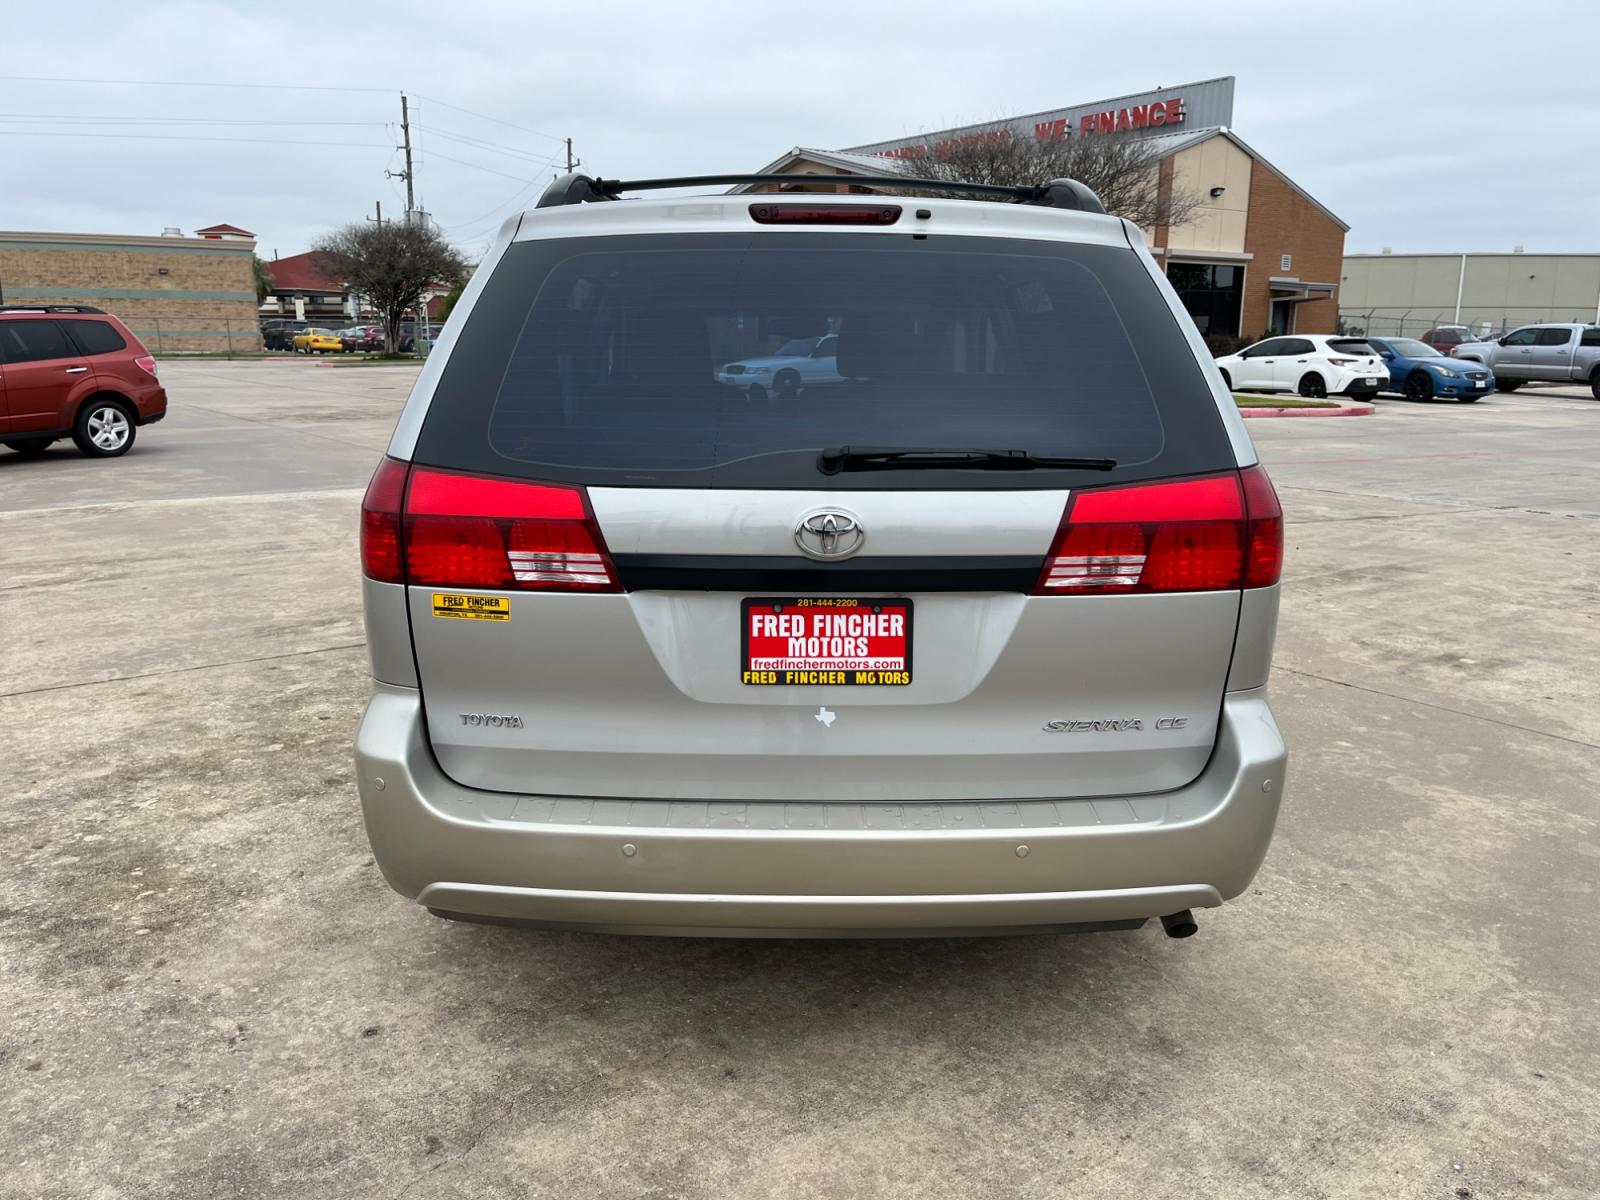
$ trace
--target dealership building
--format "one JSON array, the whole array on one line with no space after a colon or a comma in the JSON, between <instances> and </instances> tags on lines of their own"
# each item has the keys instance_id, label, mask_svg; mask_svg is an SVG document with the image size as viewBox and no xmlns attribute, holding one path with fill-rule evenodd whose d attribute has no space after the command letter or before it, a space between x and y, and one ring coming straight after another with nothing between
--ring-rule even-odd
<instances>
[{"instance_id":1,"label":"dealership building","mask_svg":"<svg viewBox=\"0 0 1600 1200\"><path fill-rule=\"evenodd\" d=\"M121 318L153 352L256 349L259 345L256 295L252 265L255 240L251 233L228 224L197 229L191 238L174 227L159 236L0 231L0 302L11 304L71 304L98 307Z\"/></svg>"},{"instance_id":2,"label":"dealership building","mask_svg":"<svg viewBox=\"0 0 1600 1200\"><path fill-rule=\"evenodd\" d=\"M1264 332L1335 332L1338 322L1340 269L1347 225L1232 130L1235 80L1231 76L832 151L797 146L760 169L764 173L792 172L843 176L902 172L914 175L918 160L939 158L951 146L978 139L1036 139L1044 143L1114 134L1150 140L1157 153L1158 187L1192 199L1195 207L1182 224L1144 230L1146 242L1203 334L1253 337ZM868 191L872 189L841 182L836 191Z\"/></svg>"}]
</instances>

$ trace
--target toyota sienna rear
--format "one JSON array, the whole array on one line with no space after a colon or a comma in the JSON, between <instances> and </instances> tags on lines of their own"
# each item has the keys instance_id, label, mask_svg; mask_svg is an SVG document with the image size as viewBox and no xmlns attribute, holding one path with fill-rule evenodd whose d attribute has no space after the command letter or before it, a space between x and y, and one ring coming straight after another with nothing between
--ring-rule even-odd
<instances>
[{"instance_id":1,"label":"toyota sienna rear","mask_svg":"<svg viewBox=\"0 0 1600 1200\"><path fill-rule=\"evenodd\" d=\"M362 548L374 687L355 747L362 808L377 862L393 888L442 916L618 931L776 936L1002 932L1042 928L1132 928L1158 916L1175 936L1194 932L1191 912L1241 894L1265 857L1282 792L1287 753L1266 701L1283 539L1278 501L1204 345L1131 224L1112 216L1078 183L983 191L987 199L935 198L757 192L618 200L653 186L566 177L500 231L423 369L362 505ZM729 383L731 365L779 360L795 342L829 347L827 366L758 388Z\"/></svg>"}]
</instances>

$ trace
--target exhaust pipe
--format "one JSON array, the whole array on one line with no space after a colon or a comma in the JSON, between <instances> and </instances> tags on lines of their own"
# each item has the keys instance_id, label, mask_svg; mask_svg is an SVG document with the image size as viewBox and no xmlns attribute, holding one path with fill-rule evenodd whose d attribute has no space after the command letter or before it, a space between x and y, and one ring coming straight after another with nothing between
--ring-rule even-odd
<instances>
[{"instance_id":1,"label":"exhaust pipe","mask_svg":"<svg viewBox=\"0 0 1600 1200\"><path fill-rule=\"evenodd\" d=\"M1170 915L1163 915L1159 918L1168 937L1175 938L1186 938L1195 934L1198 927L1191 910L1186 909Z\"/></svg>"}]
</instances>

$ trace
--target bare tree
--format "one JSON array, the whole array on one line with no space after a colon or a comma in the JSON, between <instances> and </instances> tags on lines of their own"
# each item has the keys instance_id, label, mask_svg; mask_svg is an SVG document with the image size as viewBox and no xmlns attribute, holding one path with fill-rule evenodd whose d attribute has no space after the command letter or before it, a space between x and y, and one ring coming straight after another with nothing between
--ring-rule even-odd
<instances>
[{"instance_id":1,"label":"bare tree","mask_svg":"<svg viewBox=\"0 0 1600 1200\"><path fill-rule=\"evenodd\" d=\"M405 311L417 304L424 291L436 283L450 284L461 278L465 269L464 258L433 228L421 223L388 221L380 225L354 221L323 237L314 248L331 274L336 275L381 314L385 328L386 352L393 353L400 341L400 325Z\"/></svg>"},{"instance_id":2,"label":"bare tree","mask_svg":"<svg viewBox=\"0 0 1600 1200\"><path fill-rule=\"evenodd\" d=\"M1199 204L1199 198L1160 180L1161 151L1150 140L1121 134L1079 134L1056 141L1041 141L1001 128L935 146L929 156L905 163L908 172L937 179L1007 185L1031 185L1066 176L1084 183L1100 197L1108 212L1127 218L1144 229L1184 224Z\"/></svg>"}]
</instances>

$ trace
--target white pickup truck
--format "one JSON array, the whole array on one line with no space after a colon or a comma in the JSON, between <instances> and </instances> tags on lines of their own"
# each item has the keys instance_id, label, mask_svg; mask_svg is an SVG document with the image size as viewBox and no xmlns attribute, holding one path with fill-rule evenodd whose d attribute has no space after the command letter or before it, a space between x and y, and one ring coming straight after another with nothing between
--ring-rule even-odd
<instances>
[{"instance_id":1,"label":"white pickup truck","mask_svg":"<svg viewBox=\"0 0 1600 1200\"><path fill-rule=\"evenodd\" d=\"M1509 392L1527 382L1571 382L1588 383L1595 398L1600 400L1600 327L1578 323L1547 323L1520 327L1496 339L1458 344L1451 349L1451 357L1479 362L1492 369L1498 391Z\"/></svg>"}]
</instances>

